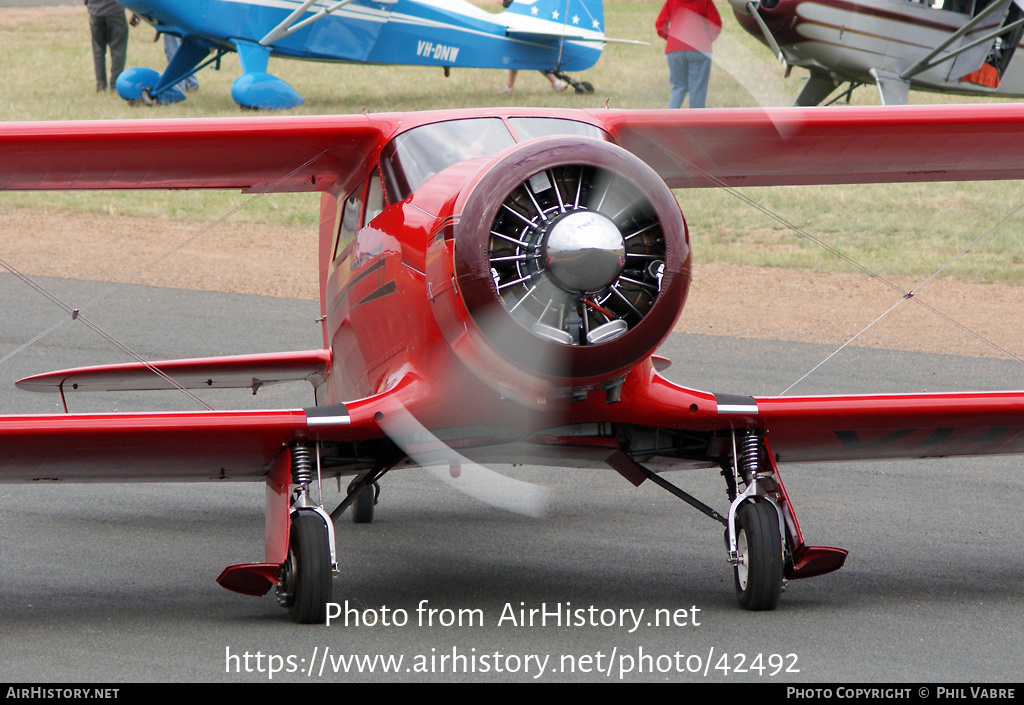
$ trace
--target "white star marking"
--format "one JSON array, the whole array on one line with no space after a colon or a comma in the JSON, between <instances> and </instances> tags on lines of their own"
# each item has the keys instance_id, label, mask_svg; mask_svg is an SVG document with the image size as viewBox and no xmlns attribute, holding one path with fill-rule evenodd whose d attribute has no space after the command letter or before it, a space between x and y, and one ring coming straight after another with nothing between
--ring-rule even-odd
<instances>
[{"instance_id":1,"label":"white star marking","mask_svg":"<svg viewBox=\"0 0 1024 705\"><path fill-rule=\"evenodd\" d=\"M534 7L531 8L531 14L535 16L538 14L538 8L534 6Z\"/></svg>"},{"instance_id":2,"label":"white star marking","mask_svg":"<svg viewBox=\"0 0 1024 705\"><path fill-rule=\"evenodd\" d=\"M573 16L572 21L572 22L574 25L578 25L579 23L579 17L577 16Z\"/></svg>"},{"instance_id":3,"label":"white star marking","mask_svg":"<svg viewBox=\"0 0 1024 705\"><path fill-rule=\"evenodd\" d=\"M552 14L552 18L553 20L557 20L559 16L559 14L557 11L553 11Z\"/></svg>"}]
</instances>

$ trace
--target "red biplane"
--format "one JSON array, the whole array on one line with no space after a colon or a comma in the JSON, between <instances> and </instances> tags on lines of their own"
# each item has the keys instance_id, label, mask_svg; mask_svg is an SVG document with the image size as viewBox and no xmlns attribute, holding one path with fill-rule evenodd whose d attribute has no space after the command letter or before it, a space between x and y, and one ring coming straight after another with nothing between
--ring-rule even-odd
<instances>
[{"instance_id":1,"label":"red biplane","mask_svg":"<svg viewBox=\"0 0 1024 705\"><path fill-rule=\"evenodd\" d=\"M259 596L273 588L296 622L324 622L336 569L332 523L351 506L355 521L370 522L381 477L395 467L441 465L479 496L526 512L534 508L528 491L500 482L472 462L497 456L551 465L588 464L613 468L636 485L650 479L722 524L741 605L758 610L776 607L784 580L815 576L842 567L846 551L806 545L777 467L787 462L1024 453L1024 392L754 398L696 391L669 382L658 373L669 362L653 354L675 325L691 283L690 237L671 188L921 181L1016 179L1024 178L1024 107L996 106L684 111L555 111L519 109L349 116L8 124L0 126L0 189L13 190L80 189L239 189L250 192L321 192L319 267L323 346L317 350L77 368L37 375L18 382L22 389L62 394L108 390L250 388L297 379L313 384L316 405L305 409L0 416L0 481L260 481L266 484L266 549L262 562L230 566L218 578L223 587ZM654 472L655 467L713 468L722 473L732 503L722 515ZM310 488L318 478L351 476L345 499L330 514L313 500Z\"/></svg>"}]
</instances>

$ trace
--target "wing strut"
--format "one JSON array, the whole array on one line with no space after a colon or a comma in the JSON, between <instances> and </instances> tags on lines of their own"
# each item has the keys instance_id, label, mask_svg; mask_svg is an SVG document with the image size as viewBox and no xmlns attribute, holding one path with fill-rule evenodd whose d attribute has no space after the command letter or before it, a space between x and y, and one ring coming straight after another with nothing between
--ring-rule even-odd
<instances>
[{"instance_id":1,"label":"wing strut","mask_svg":"<svg viewBox=\"0 0 1024 705\"><path fill-rule=\"evenodd\" d=\"M875 68L873 68L868 72L875 81L881 101L883 105L906 105L908 100L910 86L910 82L893 73Z\"/></svg>"},{"instance_id":2,"label":"wing strut","mask_svg":"<svg viewBox=\"0 0 1024 705\"><path fill-rule=\"evenodd\" d=\"M607 463L635 486L639 485L644 479L649 479L676 497L724 526L728 526L726 518L716 511L666 480L656 473L630 458L620 450L607 459Z\"/></svg>"},{"instance_id":3,"label":"wing strut","mask_svg":"<svg viewBox=\"0 0 1024 705\"><path fill-rule=\"evenodd\" d=\"M257 43L263 46L268 46L279 40L292 34L350 3L354 0L341 0L321 10L314 15L291 26L288 26L305 12L317 0L307 0Z\"/></svg>"},{"instance_id":4,"label":"wing strut","mask_svg":"<svg viewBox=\"0 0 1024 705\"><path fill-rule=\"evenodd\" d=\"M1002 3L994 2L979 13L927 55L915 64L901 73L898 78L905 80L955 57L979 45L992 41L997 37L1024 25L1024 18L1015 22L1001 27L993 32L944 56L936 61L931 61L948 47L970 32L979 24L998 9L1006 9Z\"/></svg>"},{"instance_id":5,"label":"wing strut","mask_svg":"<svg viewBox=\"0 0 1024 705\"><path fill-rule=\"evenodd\" d=\"M787 62L779 45L764 20L758 12L758 8L760 3L750 0L746 6L747 11L754 19L758 25L764 37L773 53L783 66L787 66Z\"/></svg>"},{"instance_id":6,"label":"wing strut","mask_svg":"<svg viewBox=\"0 0 1024 705\"><path fill-rule=\"evenodd\" d=\"M396 446L389 444L389 448L376 462L373 468L356 479L347 489L346 497L330 514L331 521L336 522L349 507L356 502L363 490L377 483L385 474L407 456Z\"/></svg>"}]
</instances>

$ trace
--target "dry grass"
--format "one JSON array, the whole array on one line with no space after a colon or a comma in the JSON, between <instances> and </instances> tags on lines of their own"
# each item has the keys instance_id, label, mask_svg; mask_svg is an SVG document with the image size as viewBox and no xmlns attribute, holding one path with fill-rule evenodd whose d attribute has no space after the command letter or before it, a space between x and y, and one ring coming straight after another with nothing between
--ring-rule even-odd
<instances>
[{"instance_id":1,"label":"dry grass","mask_svg":"<svg viewBox=\"0 0 1024 705\"><path fill-rule=\"evenodd\" d=\"M515 104L568 107L664 107L669 92L662 44L652 29L661 0L605 0L608 36L651 42L649 46L610 44L597 65L584 76L597 87L595 95L553 94L540 76L521 75L513 99L498 93L505 76L498 71L458 70L446 79L440 70L414 67L338 65L272 60L271 70L294 85L308 101L292 113L352 113ZM944 265L1020 203L1020 183L974 185L950 184L759 189L746 191L746 196L875 272L923 278ZM14 120L239 115L230 97L230 85L239 73L236 55L225 56L220 72L207 69L200 74L201 90L183 104L152 109L132 108L112 94L95 94L86 13L81 6L29 9L0 9L0 41L6 49L5 79L0 85L0 119ZM699 190L679 193L701 261L848 272L851 265L722 191ZM716 46L709 106L787 105L799 88L799 70L788 80L766 49L738 27L726 2L718 3L726 26ZM24 208L164 218L187 222L216 219L243 200L236 194L188 192L77 193L1 195L0 209ZM1017 219L989 235L972 253L943 274L964 280L1021 284ZM316 199L306 194L262 198L232 219L278 226L313 227L316 221ZM153 31L144 25L132 30L128 64L161 68L165 61L160 43L152 43ZM877 103L875 89L863 87L854 94L854 103ZM912 102L960 102L964 99L914 93Z\"/></svg>"}]
</instances>

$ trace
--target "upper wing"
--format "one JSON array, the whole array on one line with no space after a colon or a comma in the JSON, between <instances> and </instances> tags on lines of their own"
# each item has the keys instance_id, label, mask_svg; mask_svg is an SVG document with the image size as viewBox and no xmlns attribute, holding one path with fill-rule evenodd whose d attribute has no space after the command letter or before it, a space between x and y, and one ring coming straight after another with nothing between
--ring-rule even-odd
<instances>
[{"instance_id":1,"label":"upper wing","mask_svg":"<svg viewBox=\"0 0 1024 705\"><path fill-rule=\"evenodd\" d=\"M985 105L845 107L841 109L802 108L660 111L595 111L590 114L617 142L652 166L671 188L930 181L962 181L1024 178L1024 106L1013 104Z\"/></svg>"},{"instance_id":2,"label":"upper wing","mask_svg":"<svg viewBox=\"0 0 1024 705\"><path fill-rule=\"evenodd\" d=\"M367 158L394 129L395 117L354 115L327 117L236 119L140 120L0 124L0 190L217 188L280 192L323 190L365 168Z\"/></svg>"},{"instance_id":3,"label":"upper wing","mask_svg":"<svg viewBox=\"0 0 1024 705\"><path fill-rule=\"evenodd\" d=\"M368 160L397 130L435 120L515 113L584 120L602 126L623 146L654 167L671 188L733 186L1004 179L1024 179L1024 105L1001 105L852 107L835 110L804 108L703 110L460 110L441 113L32 123L0 124L0 190L179 188L215 188L280 191L321 191L365 169Z\"/></svg>"}]
</instances>

